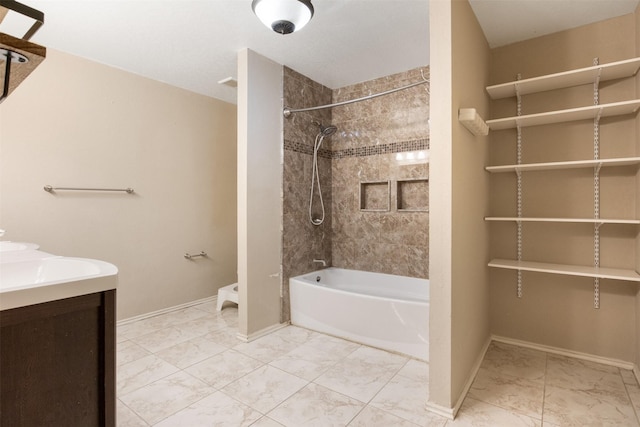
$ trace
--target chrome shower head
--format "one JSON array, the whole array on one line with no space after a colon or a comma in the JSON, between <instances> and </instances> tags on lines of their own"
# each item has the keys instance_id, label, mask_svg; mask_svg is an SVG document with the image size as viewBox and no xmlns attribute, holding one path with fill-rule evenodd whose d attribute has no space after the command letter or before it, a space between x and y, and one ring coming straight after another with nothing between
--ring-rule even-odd
<instances>
[{"instance_id":1,"label":"chrome shower head","mask_svg":"<svg viewBox=\"0 0 640 427\"><path fill-rule=\"evenodd\" d=\"M318 127L321 135L325 137L329 136L336 132L337 131L337 127L331 125L327 126L325 126L319 122L314 120L313 122L312 120L312 124Z\"/></svg>"},{"instance_id":2,"label":"chrome shower head","mask_svg":"<svg viewBox=\"0 0 640 427\"><path fill-rule=\"evenodd\" d=\"M326 126L320 125L320 131L324 137L329 136L333 134L337 131L337 127L332 125Z\"/></svg>"}]
</instances>

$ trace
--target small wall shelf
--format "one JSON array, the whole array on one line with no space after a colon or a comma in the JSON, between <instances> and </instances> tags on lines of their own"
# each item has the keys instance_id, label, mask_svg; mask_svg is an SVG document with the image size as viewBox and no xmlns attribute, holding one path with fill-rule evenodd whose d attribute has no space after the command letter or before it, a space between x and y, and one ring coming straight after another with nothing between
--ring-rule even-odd
<instances>
[{"instance_id":1,"label":"small wall shelf","mask_svg":"<svg viewBox=\"0 0 640 427\"><path fill-rule=\"evenodd\" d=\"M640 99L636 99L626 101L560 110L496 119L485 121L491 130L498 130L511 129L519 127L526 127L591 119L595 119L598 117L604 117L628 115L635 114L640 107Z\"/></svg>"},{"instance_id":2,"label":"small wall shelf","mask_svg":"<svg viewBox=\"0 0 640 427\"><path fill-rule=\"evenodd\" d=\"M428 179L421 178L421 179L398 180L396 183L396 207L398 211L407 212L428 212L428 208L429 204L428 199Z\"/></svg>"},{"instance_id":3,"label":"small wall shelf","mask_svg":"<svg viewBox=\"0 0 640 427\"><path fill-rule=\"evenodd\" d=\"M597 167L620 166L640 165L640 157L631 157L627 158L604 159L594 160L584 160L572 161L554 162L540 163L504 165L498 166L491 166L484 168L489 172L493 173L506 172L542 171L547 170Z\"/></svg>"},{"instance_id":4,"label":"small wall shelf","mask_svg":"<svg viewBox=\"0 0 640 427\"><path fill-rule=\"evenodd\" d=\"M617 280L640 282L640 274L633 270L610 268L557 264L523 261L500 259L493 259L487 264L491 267L516 270L575 276Z\"/></svg>"},{"instance_id":5,"label":"small wall shelf","mask_svg":"<svg viewBox=\"0 0 640 427\"><path fill-rule=\"evenodd\" d=\"M634 76L640 68L640 58L633 58L627 60L619 61L601 65L596 65L584 68L537 77L504 83L487 87L487 91L492 99L499 99L521 95L543 92L558 89L593 83L598 80L599 82Z\"/></svg>"},{"instance_id":6,"label":"small wall shelf","mask_svg":"<svg viewBox=\"0 0 640 427\"><path fill-rule=\"evenodd\" d=\"M390 211L390 185L389 181L374 181L370 182L360 182L360 211L370 211L375 212L386 211Z\"/></svg>"},{"instance_id":7,"label":"small wall shelf","mask_svg":"<svg viewBox=\"0 0 640 427\"><path fill-rule=\"evenodd\" d=\"M545 222L568 223L586 223L603 225L604 224L617 224L640 225L640 220L632 219L619 219L587 218L560 218L528 217L485 217L485 221L510 222Z\"/></svg>"}]
</instances>

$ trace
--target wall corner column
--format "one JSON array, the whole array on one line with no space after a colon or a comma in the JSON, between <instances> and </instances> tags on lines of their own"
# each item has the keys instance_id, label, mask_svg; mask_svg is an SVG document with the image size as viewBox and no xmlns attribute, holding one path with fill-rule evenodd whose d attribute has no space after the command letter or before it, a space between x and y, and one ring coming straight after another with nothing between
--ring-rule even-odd
<instances>
[{"instance_id":1,"label":"wall corner column","mask_svg":"<svg viewBox=\"0 0 640 427\"><path fill-rule=\"evenodd\" d=\"M489 200L489 178L484 169L488 160L488 138L473 135L458 122L458 109L476 107L482 116L488 117L489 102L485 90L489 73L490 49L468 0L430 0L430 47L431 87L431 108L430 215L430 359L429 409L452 418L459 409L474 378L490 339L488 259L489 253L489 228L483 218L488 214Z\"/></svg>"},{"instance_id":2,"label":"wall corner column","mask_svg":"<svg viewBox=\"0 0 640 427\"><path fill-rule=\"evenodd\" d=\"M280 296L282 255L281 225L282 221L282 188L283 88L283 66L248 49L238 51L238 239L239 330L239 338L248 341L274 329L280 325L281 300Z\"/></svg>"},{"instance_id":3,"label":"wall corner column","mask_svg":"<svg viewBox=\"0 0 640 427\"><path fill-rule=\"evenodd\" d=\"M451 0L429 0L430 30L430 106L430 182L429 263L430 285L430 371L428 408L434 412L452 417L451 375L452 371L451 335L452 327L451 274L452 252L452 118L450 113L452 102L452 5Z\"/></svg>"}]
</instances>

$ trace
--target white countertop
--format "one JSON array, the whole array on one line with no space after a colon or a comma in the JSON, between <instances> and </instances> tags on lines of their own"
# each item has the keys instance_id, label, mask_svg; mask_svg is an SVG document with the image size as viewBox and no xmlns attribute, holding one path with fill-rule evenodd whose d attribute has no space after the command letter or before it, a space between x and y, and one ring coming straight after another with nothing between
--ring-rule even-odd
<instances>
[{"instance_id":1,"label":"white countertop","mask_svg":"<svg viewBox=\"0 0 640 427\"><path fill-rule=\"evenodd\" d=\"M58 256L34 249L18 250L0 252L0 310L4 310L56 300L110 290L117 288L117 267L112 264L99 260Z\"/></svg>"}]
</instances>

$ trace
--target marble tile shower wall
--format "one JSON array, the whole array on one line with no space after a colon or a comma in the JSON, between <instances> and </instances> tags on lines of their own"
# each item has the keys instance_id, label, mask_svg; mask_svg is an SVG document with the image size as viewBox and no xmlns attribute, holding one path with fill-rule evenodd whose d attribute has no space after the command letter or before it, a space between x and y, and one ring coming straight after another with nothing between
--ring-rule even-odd
<instances>
[{"instance_id":1,"label":"marble tile shower wall","mask_svg":"<svg viewBox=\"0 0 640 427\"><path fill-rule=\"evenodd\" d=\"M397 182L428 178L428 164L425 160L406 162L406 154L421 151L428 153L429 98L426 84L371 100L334 108L293 114L284 120L283 223L283 321L289 320L288 278L314 270L313 258L322 258L332 266L428 278L428 186L426 180L421 187L407 185L402 197L419 201L423 210L398 209ZM420 81L422 69L428 78L428 66L332 91L285 66L283 103L286 107L299 108L311 107L360 97ZM313 121L338 126L338 132L323 141L319 164L325 209L325 222L320 226L311 226L308 216L313 147L318 128ZM360 211L360 182L389 181L389 211ZM314 200L316 210L320 204Z\"/></svg>"},{"instance_id":2,"label":"marble tile shower wall","mask_svg":"<svg viewBox=\"0 0 640 427\"><path fill-rule=\"evenodd\" d=\"M283 211L283 296L282 321L288 321L290 313L289 304L288 278L311 271L319 267L311 261L322 258L331 264L331 228L332 224L331 211L331 138L324 138L319 161L320 179L325 208L325 219L323 225L315 226L310 223L308 214L312 167L312 155L315 138L319 130L314 121L327 125L331 123L331 109L303 112L294 114L284 120ZM293 108L304 108L331 103L332 91L289 68L284 67L284 105ZM314 217L318 217L319 199L314 201Z\"/></svg>"},{"instance_id":3,"label":"marble tile shower wall","mask_svg":"<svg viewBox=\"0 0 640 427\"><path fill-rule=\"evenodd\" d=\"M333 139L332 149L335 157L340 157L342 150L354 149L366 147L372 148L381 147L387 144L396 144L399 151L410 151L410 147L405 149L400 146L408 142L428 139L429 133L428 121L429 117L429 97L428 93L429 83L362 102L354 103L332 109L333 124L339 127L339 135ZM339 102L362 97L418 82L424 77L429 79L429 67L426 66L404 72L334 90L331 102Z\"/></svg>"},{"instance_id":4,"label":"marble tile shower wall","mask_svg":"<svg viewBox=\"0 0 640 427\"><path fill-rule=\"evenodd\" d=\"M332 266L424 278L428 278L428 190L429 106L428 83L378 98L334 108L332 112L332 122L339 130L332 142ZM332 102L339 102L385 91L420 81L423 73L428 78L428 66L335 90ZM389 210L362 210L361 185L368 182L388 182ZM418 206L403 206L402 198L418 202ZM419 158L418 152L427 153L426 158ZM410 184L398 194L398 187L403 188L403 184Z\"/></svg>"}]
</instances>

